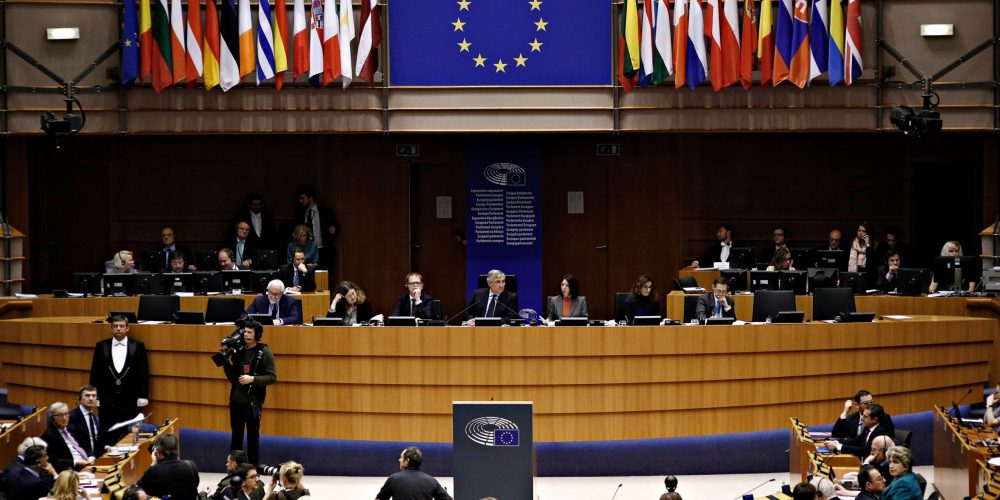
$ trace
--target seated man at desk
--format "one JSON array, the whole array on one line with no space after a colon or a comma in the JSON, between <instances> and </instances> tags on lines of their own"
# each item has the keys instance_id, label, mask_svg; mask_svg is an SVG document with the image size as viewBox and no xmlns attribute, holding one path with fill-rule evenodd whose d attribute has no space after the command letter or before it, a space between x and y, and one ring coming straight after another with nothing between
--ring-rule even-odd
<instances>
[{"instance_id":1,"label":"seated man at desk","mask_svg":"<svg viewBox=\"0 0 1000 500\"><path fill-rule=\"evenodd\" d=\"M696 260L692 262L689 268L694 269L700 267L707 267L714 266L714 262L729 262L730 251L733 245L733 229L731 225L727 224L719 224L716 229L716 236L718 244L713 245L703 254Z\"/></svg>"},{"instance_id":2,"label":"seated man at desk","mask_svg":"<svg viewBox=\"0 0 1000 500\"><path fill-rule=\"evenodd\" d=\"M70 433L68 427L70 410L64 402L56 402L49 406L48 415L49 424L41 438L48 444L47 453L56 472L61 472L68 469L79 470L94 463L94 457L89 455Z\"/></svg>"},{"instance_id":3,"label":"seated man at desk","mask_svg":"<svg viewBox=\"0 0 1000 500\"><path fill-rule=\"evenodd\" d=\"M861 435L856 438L846 438L841 441L827 440L824 444L828 448L839 453L856 455L861 460L865 459L871 454L872 441L878 436L885 435L890 436L894 430L884 423L885 415L883 407L879 404L873 402L864 409L861 417L863 422L864 430Z\"/></svg>"},{"instance_id":4,"label":"seated man at desk","mask_svg":"<svg viewBox=\"0 0 1000 500\"><path fill-rule=\"evenodd\" d=\"M861 416L864 409L874 402L874 397L872 393L864 389L859 389L854 396L853 403L857 404L858 411L848 414L853 407L852 400L845 401L843 410L837 421L834 425L831 435L835 438L856 438L861 435L864 428ZM889 435L893 435L895 430L893 421L889 414L885 414L884 423L890 430Z\"/></svg>"},{"instance_id":5,"label":"seated man at desk","mask_svg":"<svg viewBox=\"0 0 1000 500\"><path fill-rule=\"evenodd\" d=\"M487 288L476 289L471 296L468 309L465 314L465 319L470 321L470 325L474 325L474 317L500 317L504 322L518 318L518 294L504 290L506 285L505 275L501 270L494 269L487 272Z\"/></svg>"},{"instance_id":6,"label":"seated man at desk","mask_svg":"<svg viewBox=\"0 0 1000 500\"><path fill-rule=\"evenodd\" d=\"M305 253L300 249L293 250L293 258L291 264L284 264L279 267L278 277L284 283L288 283L293 290L305 292L314 292L317 288L315 280L315 268L305 265Z\"/></svg>"},{"instance_id":7,"label":"seated man at desk","mask_svg":"<svg viewBox=\"0 0 1000 500\"><path fill-rule=\"evenodd\" d=\"M719 318L726 317L736 319L735 310L731 300L727 297L728 285L726 278L718 277L713 280L712 292L703 295L698 298L695 313L697 320L701 323L705 323L708 318Z\"/></svg>"},{"instance_id":8,"label":"seated man at desk","mask_svg":"<svg viewBox=\"0 0 1000 500\"><path fill-rule=\"evenodd\" d=\"M32 499L44 497L54 485L56 472L48 460L46 445L32 445L24 449L20 458L20 462L6 468L3 483L3 492L8 499Z\"/></svg>"},{"instance_id":9,"label":"seated man at desk","mask_svg":"<svg viewBox=\"0 0 1000 500\"><path fill-rule=\"evenodd\" d=\"M877 273L877 287L880 292L895 292L898 288L898 270L901 266L900 254L897 250L893 249L886 252L886 264L879 267Z\"/></svg>"},{"instance_id":10,"label":"seated man at desk","mask_svg":"<svg viewBox=\"0 0 1000 500\"><path fill-rule=\"evenodd\" d=\"M858 476L858 484L861 490L857 497L857 500L877 500L884 490L886 486L886 479L877 468L866 465L860 469Z\"/></svg>"},{"instance_id":11,"label":"seated man at desk","mask_svg":"<svg viewBox=\"0 0 1000 500\"><path fill-rule=\"evenodd\" d=\"M406 281L405 286L407 293L398 298L391 316L411 316L426 319L434 319L431 304L434 299L428 294L423 291L424 284L420 273L412 272L405 276Z\"/></svg>"},{"instance_id":12,"label":"seated man at desk","mask_svg":"<svg viewBox=\"0 0 1000 500\"><path fill-rule=\"evenodd\" d=\"M247 314L268 314L273 320L275 325L293 325L302 323L301 314L294 298L283 294L285 287L281 280L276 279L268 282L266 295L256 297L246 311Z\"/></svg>"}]
</instances>

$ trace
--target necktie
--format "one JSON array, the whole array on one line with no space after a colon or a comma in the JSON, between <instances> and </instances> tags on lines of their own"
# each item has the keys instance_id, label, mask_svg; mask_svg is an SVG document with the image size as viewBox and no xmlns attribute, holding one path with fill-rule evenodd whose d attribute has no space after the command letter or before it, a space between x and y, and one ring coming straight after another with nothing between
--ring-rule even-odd
<instances>
[{"instance_id":1,"label":"necktie","mask_svg":"<svg viewBox=\"0 0 1000 500\"><path fill-rule=\"evenodd\" d=\"M272 318L276 318L277 316L277 311L278 307L276 303L271 303L271 309L270 314Z\"/></svg>"},{"instance_id":2,"label":"necktie","mask_svg":"<svg viewBox=\"0 0 1000 500\"><path fill-rule=\"evenodd\" d=\"M79 455L85 459L89 456L83 448L79 444L66 430L64 427L61 431L65 441L71 446L73 447L75 451L79 453Z\"/></svg>"},{"instance_id":3,"label":"necktie","mask_svg":"<svg viewBox=\"0 0 1000 500\"><path fill-rule=\"evenodd\" d=\"M300 286L300 271L296 270L293 273L293 286Z\"/></svg>"},{"instance_id":4,"label":"necktie","mask_svg":"<svg viewBox=\"0 0 1000 500\"><path fill-rule=\"evenodd\" d=\"M244 242L243 240L238 240L237 245L237 249L236 262L241 264L243 260Z\"/></svg>"},{"instance_id":5,"label":"necktie","mask_svg":"<svg viewBox=\"0 0 1000 500\"><path fill-rule=\"evenodd\" d=\"M716 304L714 317L721 317L721 311L722 307L720 301L716 300Z\"/></svg>"},{"instance_id":6,"label":"necktie","mask_svg":"<svg viewBox=\"0 0 1000 500\"><path fill-rule=\"evenodd\" d=\"M410 313L411 316L416 316L416 312L415 309L416 303L415 299L411 298L410 303L411 306Z\"/></svg>"},{"instance_id":7,"label":"necktie","mask_svg":"<svg viewBox=\"0 0 1000 500\"><path fill-rule=\"evenodd\" d=\"M88 416L90 430L92 449L96 457L97 454L97 448L98 434L96 422L96 418L93 413L89 413Z\"/></svg>"},{"instance_id":8,"label":"necktie","mask_svg":"<svg viewBox=\"0 0 1000 500\"><path fill-rule=\"evenodd\" d=\"M861 441L863 445L868 443L868 439L871 433L871 429L866 429L864 433Z\"/></svg>"},{"instance_id":9,"label":"necktie","mask_svg":"<svg viewBox=\"0 0 1000 500\"><path fill-rule=\"evenodd\" d=\"M165 266L163 266L167 269L170 269L170 260L171 262L173 252L172 249L167 249L165 253Z\"/></svg>"},{"instance_id":10,"label":"necktie","mask_svg":"<svg viewBox=\"0 0 1000 500\"><path fill-rule=\"evenodd\" d=\"M497 297L491 294L486 312L486 317L494 317Z\"/></svg>"}]
</instances>

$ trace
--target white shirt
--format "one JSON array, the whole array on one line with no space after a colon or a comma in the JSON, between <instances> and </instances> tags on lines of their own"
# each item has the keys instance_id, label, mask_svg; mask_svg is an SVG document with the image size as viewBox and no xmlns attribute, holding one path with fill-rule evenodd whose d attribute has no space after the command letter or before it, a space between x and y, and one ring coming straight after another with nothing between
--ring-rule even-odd
<instances>
[{"instance_id":1,"label":"white shirt","mask_svg":"<svg viewBox=\"0 0 1000 500\"><path fill-rule=\"evenodd\" d=\"M722 246L720 254L720 262L728 262L729 254L730 256L731 243L728 244L724 242L720 242L721 246Z\"/></svg>"},{"instance_id":2,"label":"white shirt","mask_svg":"<svg viewBox=\"0 0 1000 500\"><path fill-rule=\"evenodd\" d=\"M262 217L260 213L255 213L251 212L251 221L252 227L255 233L258 237L262 237Z\"/></svg>"},{"instance_id":3,"label":"white shirt","mask_svg":"<svg viewBox=\"0 0 1000 500\"><path fill-rule=\"evenodd\" d=\"M123 371L127 355L127 343L128 339L126 336L122 341L118 341L112 337L112 359L115 370L119 373Z\"/></svg>"},{"instance_id":4,"label":"white shirt","mask_svg":"<svg viewBox=\"0 0 1000 500\"><path fill-rule=\"evenodd\" d=\"M63 438L66 445L69 449L73 458L74 462L81 462L85 461L89 458L82 455L78 450L79 443L74 447L74 441L76 440L71 441L69 437L68 428L64 428L59 430L59 435Z\"/></svg>"},{"instance_id":5,"label":"white shirt","mask_svg":"<svg viewBox=\"0 0 1000 500\"><path fill-rule=\"evenodd\" d=\"M268 315L274 316L273 321L275 325L282 325L283 323L280 317L280 310L277 302L273 302L269 300L269 308ZM274 311L274 314L271 312Z\"/></svg>"}]
</instances>

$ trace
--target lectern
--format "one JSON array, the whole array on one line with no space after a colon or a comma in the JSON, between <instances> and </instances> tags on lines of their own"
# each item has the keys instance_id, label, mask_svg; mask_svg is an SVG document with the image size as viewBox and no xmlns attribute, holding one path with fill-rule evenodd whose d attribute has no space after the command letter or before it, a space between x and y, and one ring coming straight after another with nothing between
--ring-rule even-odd
<instances>
[{"instance_id":1,"label":"lectern","mask_svg":"<svg viewBox=\"0 0 1000 500\"><path fill-rule=\"evenodd\" d=\"M533 402L487 401L455 401L453 405L453 464L455 500L478 500L488 496L503 499L532 499L535 462L533 443Z\"/></svg>"}]
</instances>

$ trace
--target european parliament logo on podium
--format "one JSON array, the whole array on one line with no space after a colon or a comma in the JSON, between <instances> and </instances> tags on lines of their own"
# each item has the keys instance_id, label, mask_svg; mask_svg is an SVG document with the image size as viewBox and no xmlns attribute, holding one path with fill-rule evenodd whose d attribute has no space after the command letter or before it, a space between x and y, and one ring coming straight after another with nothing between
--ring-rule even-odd
<instances>
[{"instance_id":1,"label":"european parliament logo on podium","mask_svg":"<svg viewBox=\"0 0 1000 500\"><path fill-rule=\"evenodd\" d=\"M478 500L485 497L533 499L533 482L535 467L532 428L533 409L532 402L474 401L470 402L453 402L454 478L456 500Z\"/></svg>"}]
</instances>

